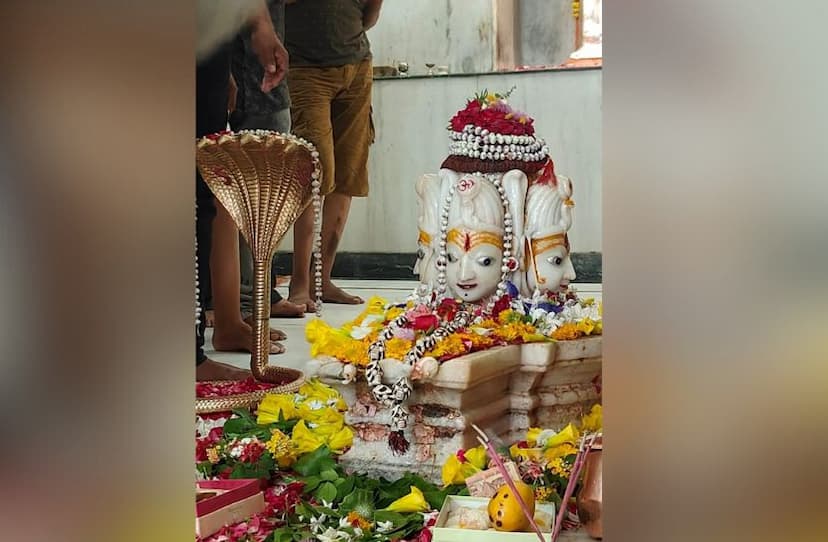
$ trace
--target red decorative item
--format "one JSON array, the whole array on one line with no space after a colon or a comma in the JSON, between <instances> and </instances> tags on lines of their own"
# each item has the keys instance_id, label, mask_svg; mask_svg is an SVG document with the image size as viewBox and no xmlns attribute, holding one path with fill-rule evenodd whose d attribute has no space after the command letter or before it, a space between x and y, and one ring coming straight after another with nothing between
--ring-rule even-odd
<instances>
[{"instance_id":1,"label":"red decorative item","mask_svg":"<svg viewBox=\"0 0 828 542\"><path fill-rule=\"evenodd\" d=\"M412 322L411 326L414 330L421 331L426 331L434 329L439 325L439 317L434 314L430 314L426 315L417 316Z\"/></svg>"},{"instance_id":2,"label":"red decorative item","mask_svg":"<svg viewBox=\"0 0 828 542\"><path fill-rule=\"evenodd\" d=\"M200 537L207 537L222 529L225 525L229 525L263 512L265 508L264 496L261 492L258 480L243 480L198 481L196 485L196 535Z\"/></svg>"},{"instance_id":3,"label":"red decorative item","mask_svg":"<svg viewBox=\"0 0 828 542\"><path fill-rule=\"evenodd\" d=\"M232 381L196 382L196 398L202 398L223 397L265 390L273 388L278 384L257 381L252 377L242 381Z\"/></svg>"},{"instance_id":4,"label":"red decorative item","mask_svg":"<svg viewBox=\"0 0 828 542\"><path fill-rule=\"evenodd\" d=\"M553 186L557 184L557 179L554 170L554 164L552 160L548 159L542 169L538 178L536 182L539 184L551 183Z\"/></svg>"}]
</instances>

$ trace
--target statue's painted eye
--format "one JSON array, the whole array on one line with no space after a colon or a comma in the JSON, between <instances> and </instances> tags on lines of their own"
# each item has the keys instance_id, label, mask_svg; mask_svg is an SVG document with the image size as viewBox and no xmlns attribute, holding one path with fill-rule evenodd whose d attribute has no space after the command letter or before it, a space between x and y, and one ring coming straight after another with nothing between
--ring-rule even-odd
<instances>
[{"instance_id":1,"label":"statue's painted eye","mask_svg":"<svg viewBox=\"0 0 828 542\"><path fill-rule=\"evenodd\" d=\"M493 260L494 262L493 258L489 257L485 257L478 260L478 261L481 266L487 267L493 264Z\"/></svg>"},{"instance_id":2,"label":"statue's painted eye","mask_svg":"<svg viewBox=\"0 0 828 542\"><path fill-rule=\"evenodd\" d=\"M447 255L448 261L451 263L453 263L457 261L457 259L455 255L453 253L449 252Z\"/></svg>"},{"instance_id":3,"label":"statue's painted eye","mask_svg":"<svg viewBox=\"0 0 828 542\"><path fill-rule=\"evenodd\" d=\"M563 260L560 256L551 257L548 261L553 264L557 266L559 266L562 264Z\"/></svg>"},{"instance_id":4,"label":"statue's painted eye","mask_svg":"<svg viewBox=\"0 0 828 542\"><path fill-rule=\"evenodd\" d=\"M425 255L425 252L423 248L419 248L417 252L417 255L419 259L423 259Z\"/></svg>"}]
</instances>

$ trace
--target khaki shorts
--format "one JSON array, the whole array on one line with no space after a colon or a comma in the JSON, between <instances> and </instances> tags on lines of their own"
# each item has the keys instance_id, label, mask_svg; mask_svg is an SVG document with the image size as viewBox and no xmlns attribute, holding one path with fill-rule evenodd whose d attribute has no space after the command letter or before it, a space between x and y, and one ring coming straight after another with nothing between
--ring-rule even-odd
<instances>
[{"instance_id":1,"label":"khaki shorts","mask_svg":"<svg viewBox=\"0 0 828 542\"><path fill-rule=\"evenodd\" d=\"M321 194L335 192L356 197L368 196L368 177L367 166L369 145L374 141L374 131L371 115L372 64L369 59L359 63L336 67L291 67L288 74L288 84L291 102L292 133L313 143L319 152L323 170Z\"/></svg>"}]
</instances>

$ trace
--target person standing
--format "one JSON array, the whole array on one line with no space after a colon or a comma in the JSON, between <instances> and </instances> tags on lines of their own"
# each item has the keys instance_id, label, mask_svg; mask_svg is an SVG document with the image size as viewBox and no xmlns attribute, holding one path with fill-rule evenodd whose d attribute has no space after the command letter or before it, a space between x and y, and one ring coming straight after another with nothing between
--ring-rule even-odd
<instances>
[{"instance_id":1,"label":"person standing","mask_svg":"<svg viewBox=\"0 0 828 542\"><path fill-rule=\"evenodd\" d=\"M196 315L196 380L242 379L250 376L250 372L209 359L204 353L205 331L204 315L198 316L205 305L206 292L211 288L206 283L211 275L211 260L215 260L214 248L217 211L214 196L196 169L196 246L197 282L196 289L198 308ZM212 29L217 25L212 25L209 32L200 28L200 34L209 35L216 44L202 45L202 35L198 41L200 54L196 77L196 138L223 130L226 126L230 87L230 70L231 50L228 44L214 37L221 33ZM256 8L252 15L244 15L251 31L257 57L264 68L261 84L262 91L270 91L282 80L286 71L287 55L273 28L268 11L263 1L259 3L246 2ZM209 3L200 1L198 14L201 21L201 16L211 12ZM238 271L238 255L235 264Z\"/></svg>"},{"instance_id":2,"label":"person standing","mask_svg":"<svg viewBox=\"0 0 828 542\"><path fill-rule=\"evenodd\" d=\"M284 79L271 92L263 92L260 85L264 72L248 33L240 33L233 43L232 56L232 68L233 80L237 88L235 103L231 105L230 126L234 131L263 129L284 133L290 133L291 126L289 90ZM243 317L247 320L252 314L253 270L253 259L249 248L244 240L240 237L239 245L241 272L241 308ZM275 265L271 274L271 317L300 317L305 313L307 306L298 305L282 298L276 289ZM268 4L270 16L275 30L280 39L284 41L285 18L285 0L270 0Z\"/></svg>"},{"instance_id":3,"label":"person standing","mask_svg":"<svg viewBox=\"0 0 828 542\"><path fill-rule=\"evenodd\" d=\"M319 152L323 170L321 193L324 197L322 212L322 300L329 303L358 304L365 302L360 297L347 293L332 282L331 274L338 247L348 216L353 197L366 197L368 193L368 150L374 136L371 114L372 66L370 45L365 32L377 23L382 2L378 0L288 0L285 12L285 43L290 59L287 79L291 95L291 116L293 133L312 142ZM289 300L297 305L305 305L310 313L315 310L314 296L315 286L310 270L313 235L313 208L308 207L294 225L293 273L290 281Z\"/></svg>"}]
</instances>

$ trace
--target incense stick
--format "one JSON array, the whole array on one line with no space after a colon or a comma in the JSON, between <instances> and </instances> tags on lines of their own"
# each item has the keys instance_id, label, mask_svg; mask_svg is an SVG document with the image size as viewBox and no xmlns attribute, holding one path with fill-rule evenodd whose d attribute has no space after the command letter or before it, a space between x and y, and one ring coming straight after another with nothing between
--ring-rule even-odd
<instances>
[{"instance_id":1,"label":"incense stick","mask_svg":"<svg viewBox=\"0 0 828 542\"><path fill-rule=\"evenodd\" d=\"M551 542L556 541L562 529L562 525L566 510L573 493L582 469L585 463L586 456L591 450L594 443L599 434L592 434L584 437L581 443L573 465L555 522L552 534Z\"/></svg>"},{"instance_id":2,"label":"incense stick","mask_svg":"<svg viewBox=\"0 0 828 542\"><path fill-rule=\"evenodd\" d=\"M535 521L533 515L519 493L509 473L487 435L477 426L472 424L473 429L480 435L476 438L487 450L493 461L508 485L521 508L522 512L529 522L541 542L546 542L544 535Z\"/></svg>"}]
</instances>

